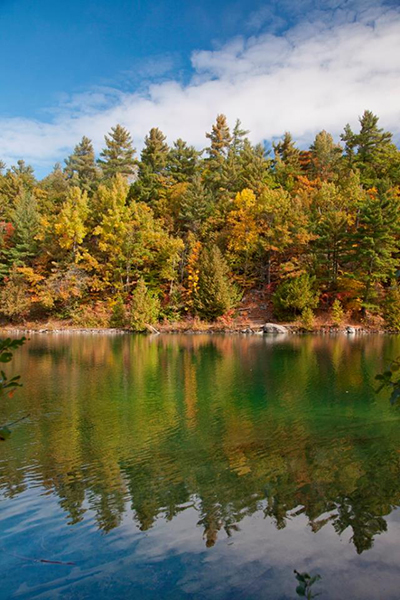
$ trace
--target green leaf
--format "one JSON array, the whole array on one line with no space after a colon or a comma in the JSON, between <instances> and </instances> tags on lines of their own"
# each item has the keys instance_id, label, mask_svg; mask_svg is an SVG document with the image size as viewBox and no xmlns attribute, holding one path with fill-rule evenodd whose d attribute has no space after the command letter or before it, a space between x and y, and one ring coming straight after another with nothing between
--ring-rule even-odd
<instances>
[{"instance_id":1,"label":"green leaf","mask_svg":"<svg viewBox=\"0 0 400 600\"><path fill-rule=\"evenodd\" d=\"M301 584L296 587L296 592L298 596L306 597L305 596L305 588L304 584Z\"/></svg>"},{"instance_id":2,"label":"green leaf","mask_svg":"<svg viewBox=\"0 0 400 600\"><path fill-rule=\"evenodd\" d=\"M7 426L3 426L5 427L0 428L0 440L3 441L7 440L11 435L11 431Z\"/></svg>"},{"instance_id":3,"label":"green leaf","mask_svg":"<svg viewBox=\"0 0 400 600\"><path fill-rule=\"evenodd\" d=\"M0 362L4 363L9 362L11 361L12 357L13 356L11 352L5 351L3 351L0 355Z\"/></svg>"}]
</instances>

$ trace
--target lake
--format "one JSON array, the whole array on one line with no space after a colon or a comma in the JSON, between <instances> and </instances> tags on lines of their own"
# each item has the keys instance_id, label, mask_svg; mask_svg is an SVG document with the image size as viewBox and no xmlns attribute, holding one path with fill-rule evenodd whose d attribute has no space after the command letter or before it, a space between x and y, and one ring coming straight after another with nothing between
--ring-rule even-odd
<instances>
[{"instance_id":1,"label":"lake","mask_svg":"<svg viewBox=\"0 0 400 600\"><path fill-rule=\"evenodd\" d=\"M29 413L29 418L15 426L12 437L0 445L0 598L121 599L196 599L291 600L296 599L294 569L322 575L313 588L322 600L398 600L400 582L400 411L390 406L387 392L375 393L374 376L400 353L400 336L311 336L161 335L52 334L34 335L15 355L11 370L22 375L24 386L0 405L1 424Z\"/></svg>"}]
</instances>

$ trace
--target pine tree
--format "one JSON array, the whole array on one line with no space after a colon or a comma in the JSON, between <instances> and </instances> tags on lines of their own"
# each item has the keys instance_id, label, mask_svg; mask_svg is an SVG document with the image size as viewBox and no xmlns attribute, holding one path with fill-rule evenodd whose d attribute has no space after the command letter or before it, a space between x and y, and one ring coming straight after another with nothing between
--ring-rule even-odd
<instances>
[{"instance_id":1,"label":"pine tree","mask_svg":"<svg viewBox=\"0 0 400 600\"><path fill-rule=\"evenodd\" d=\"M205 161L204 179L208 187L215 195L219 199L224 195L227 185L231 183L232 179L232 168L235 162L232 155L229 167L226 164L233 139L224 114L217 115L216 123L212 127L212 131L205 136L210 140L210 147L206 150L209 156ZM226 172L228 168L228 176Z\"/></svg>"},{"instance_id":2,"label":"pine tree","mask_svg":"<svg viewBox=\"0 0 400 600\"><path fill-rule=\"evenodd\" d=\"M203 224L211 213L213 208L212 197L203 184L200 175L196 175L183 195L180 202L179 219L182 225L182 230L191 231L197 235L200 233Z\"/></svg>"},{"instance_id":3,"label":"pine tree","mask_svg":"<svg viewBox=\"0 0 400 600\"><path fill-rule=\"evenodd\" d=\"M118 124L111 128L111 132L105 136L106 148L100 153L101 159L98 159L98 163L101 167L106 178L110 178L118 174L128 177L132 176L135 172L136 168L135 151L133 147L131 136L127 129Z\"/></svg>"},{"instance_id":4,"label":"pine tree","mask_svg":"<svg viewBox=\"0 0 400 600\"><path fill-rule=\"evenodd\" d=\"M336 289L339 275L344 266L349 251L351 227L355 219L355 208L348 194L342 193L340 189L333 183L324 182L319 189L315 191L312 207L312 226L315 237L312 247L315 252L316 267L320 274L320 279L331 289Z\"/></svg>"},{"instance_id":5,"label":"pine tree","mask_svg":"<svg viewBox=\"0 0 400 600\"><path fill-rule=\"evenodd\" d=\"M216 119L216 123L212 126L212 130L210 133L206 133L206 137L211 140L210 147L207 149L210 159L215 159L219 160L222 158L226 158L233 139L229 127L227 123L226 116L222 114L218 114Z\"/></svg>"},{"instance_id":6,"label":"pine tree","mask_svg":"<svg viewBox=\"0 0 400 600\"><path fill-rule=\"evenodd\" d=\"M318 177L323 180L332 180L335 176L342 154L342 148L338 145L334 143L332 135L324 130L317 134L313 143L310 147L312 158L310 168L310 173L312 178Z\"/></svg>"},{"instance_id":7,"label":"pine tree","mask_svg":"<svg viewBox=\"0 0 400 600\"><path fill-rule=\"evenodd\" d=\"M199 159L201 152L199 152L192 146L188 146L186 142L179 138L174 143L168 154L167 166L168 172L176 182L186 182L191 180L195 175L199 167Z\"/></svg>"},{"instance_id":8,"label":"pine tree","mask_svg":"<svg viewBox=\"0 0 400 600\"><path fill-rule=\"evenodd\" d=\"M393 161L400 165L400 156L396 147L391 142L392 138L392 134L378 127L379 118L367 109L359 119L360 125L360 130L358 134L353 133L349 125L346 126L341 138L345 143L345 152L347 161L350 167L359 169L361 176L361 181L368 187L376 186L379 180L388 176L388 174L393 172L392 167Z\"/></svg>"},{"instance_id":9,"label":"pine tree","mask_svg":"<svg viewBox=\"0 0 400 600\"><path fill-rule=\"evenodd\" d=\"M163 188L169 175L166 170L169 153L169 148L164 134L157 128L152 128L149 133L145 138L144 147L142 151L140 160L137 180L132 187L132 195L137 199L149 203L153 206L156 206L162 196L165 195Z\"/></svg>"},{"instance_id":10,"label":"pine tree","mask_svg":"<svg viewBox=\"0 0 400 600\"><path fill-rule=\"evenodd\" d=\"M362 305L364 310L369 307L376 306L377 296L377 284L384 282L394 277L398 263L397 255L400 249L400 200L392 190L382 191L369 193L366 202L360 207L358 226L353 236L352 252L349 258L353 260L353 274L363 285Z\"/></svg>"},{"instance_id":11,"label":"pine tree","mask_svg":"<svg viewBox=\"0 0 400 600\"><path fill-rule=\"evenodd\" d=\"M275 173L279 183L289 190L293 188L295 177L301 174L300 152L294 143L291 135L289 132L285 132L283 139L279 142L273 144L275 159Z\"/></svg>"},{"instance_id":12,"label":"pine tree","mask_svg":"<svg viewBox=\"0 0 400 600\"><path fill-rule=\"evenodd\" d=\"M30 192L24 192L18 198L15 204L15 207L12 213L12 223L15 229L13 239L14 245L9 251L10 262L18 266L25 264L36 255L38 244L36 237L39 232L40 224L40 215L38 211L36 196Z\"/></svg>"},{"instance_id":13,"label":"pine tree","mask_svg":"<svg viewBox=\"0 0 400 600\"><path fill-rule=\"evenodd\" d=\"M210 249L204 248L200 254L199 263L199 274L198 291L194 301L194 306L198 314L202 317L208 319L216 319L235 307L240 300L240 296L236 287L229 279L229 271L228 266L218 247L214 245Z\"/></svg>"},{"instance_id":14,"label":"pine tree","mask_svg":"<svg viewBox=\"0 0 400 600\"><path fill-rule=\"evenodd\" d=\"M75 145L74 152L65 161L66 165L65 172L69 180L71 180L72 184L80 187L85 190L90 191L98 178L99 174L95 162L95 156L93 146L91 140L85 136L83 136L79 144Z\"/></svg>"},{"instance_id":15,"label":"pine tree","mask_svg":"<svg viewBox=\"0 0 400 600\"><path fill-rule=\"evenodd\" d=\"M234 154L239 155L243 151L246 141L248 142L246 137L249 131L241 128L241 121L237 118L234 128L232 132L232 139L230 148Z\"/></svg>"},{"instance_id":16,"label":"pine tree","mask_svg":"<svg viewBox=\"0 0 400 600\"><path fill-rule=\"evenodd\" d=\"M271 171L271 161L267 158L265 150L262 144L254 146L246 139L241 150L239 160L240 158L237 183L237 192L246 188L250 189L257 194L261 192L266 185L273 186L273 181Z\"/></svg>"},{"instance_id":17,"label":"pine tree","mask_svg":"<svg viewBox=\"0 0 400 600\"><path fill-rule=\"evenodd\" d=\"M141 166L144 165L148 166L153 174L161 174L165 168L167 163L169 150L165 135L157 128L152 128L149 133L145 138L144 147L141 154Z\"/></svg>"}]
</instances>

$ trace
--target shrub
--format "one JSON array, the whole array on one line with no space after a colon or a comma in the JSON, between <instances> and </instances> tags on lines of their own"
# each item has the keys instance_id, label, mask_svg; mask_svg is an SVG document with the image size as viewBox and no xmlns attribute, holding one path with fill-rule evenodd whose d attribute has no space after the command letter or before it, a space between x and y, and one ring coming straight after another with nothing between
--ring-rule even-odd
<instances>
[{"instance_id":1,"label":"shrub","mask_svg":"<svg viewBox=\"0 0 400 600\"><path fill-rule=\"evenodd\" d=\"M110 320L108 308L105 303L99 302L93 305L86 305L80 306L70 311L69 314L73 324L79 327L90 328L104 328L109 326L109 320Z\"/></svg>"},{"instance_id":2,"label":"shrub","mask_svg":"<svg viewBox=\"0 0 400 600\"><path fill-rule=\"evenodd\" d=\"M32 303L29 291L29 287L21 274L19 274L16 268L14 268L0 293L0 312L5 316L9 318L13 321L24 319L29 315Z\"/></svg>"},{"instance_id":3,"label":"shrub","mask_svg":"<svg viewBox=\"0 0 400 600\"><path fill-rule=\"evenodd\" d=\"M112 312L110 320L110 326L118 328L119 327L124 327L126 323L126 317L124 299L119 295L114 302L112 308Z\"/></svg>"},{"instance_id":4,"label":"shrub","mask_svg":"<svg viewBox=\"0 0 400 600\"><path fill-rule=\"evenodd\" d=\"M311 277L307 274L303 274L298 277L287 279L278 286L273 296L273 303L275 312L278 316L289 317L293 318L307 308L312 309L318 305L318 292L315 291L315 278Z\"/></svg>"},{"instance_id":5,"label":"shrub","mask_svg":"<svg viewBox=\"0 0 400 600\"><path fill-rule=\"evenodd\" d=\"M314 314L311 308L309 307L305 307L307 308L304 308L301 314L301 323L304 329L308 330L312 330L314 325Z\"/></svg>"},{"instance_id":6,"label":"shrub","mask_svg":"<svg viewBox=\"0 0 400 600\"><path fill-rule=\"evenodd\" d=\"M160 303L157 297L152 294L147 288L145 281L141 277L133 293L130 311L130 326L137 331L142 331L146 329L146 325L151 325L157 322L160 314Z\"/></svg>"}]
</instances>

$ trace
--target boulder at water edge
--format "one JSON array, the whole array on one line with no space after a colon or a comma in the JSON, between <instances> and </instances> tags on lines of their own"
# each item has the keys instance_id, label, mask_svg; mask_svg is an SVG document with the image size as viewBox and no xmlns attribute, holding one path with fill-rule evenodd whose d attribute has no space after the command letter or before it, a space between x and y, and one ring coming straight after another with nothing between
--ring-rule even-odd
<instances>
[{"instance_id":1,"label":"boulder at water edge","mask_svg":"<svg viewBox=\"0 0 400 600\"><path fill-rule=\"evenodd\" d=\"M287 334L289 330L285 327L281 325L272 323L266 323L262 328L264 333L267 334Z\"/></svg>"}]
</instances>

